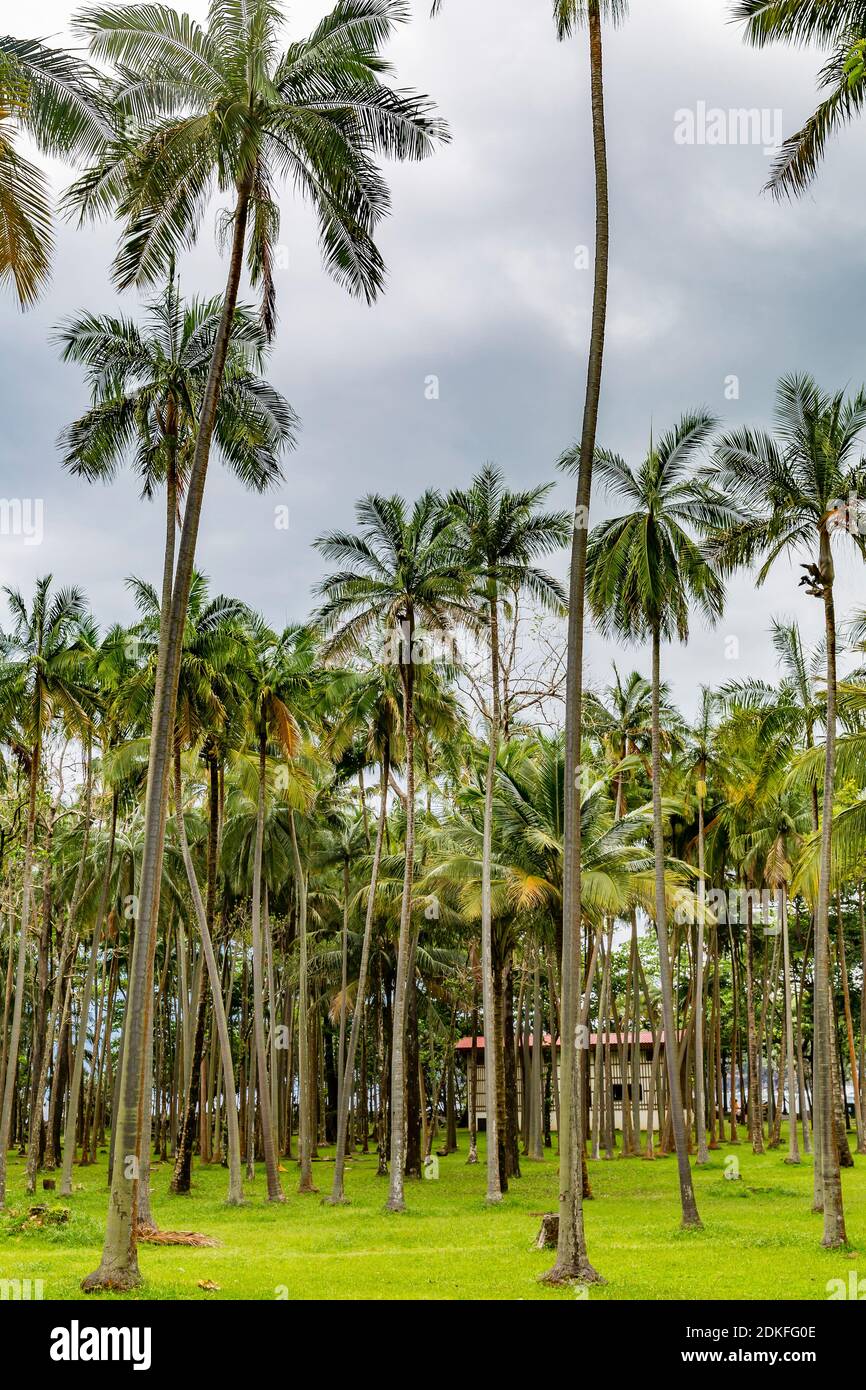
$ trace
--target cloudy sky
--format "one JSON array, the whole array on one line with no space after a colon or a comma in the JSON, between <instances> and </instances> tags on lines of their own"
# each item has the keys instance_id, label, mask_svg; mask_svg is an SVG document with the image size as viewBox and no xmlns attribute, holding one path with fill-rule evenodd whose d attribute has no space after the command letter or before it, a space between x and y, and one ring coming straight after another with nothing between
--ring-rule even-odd
<instances>
[{"instance_id":1,"label":"cloudy sky","mask_svg":"<svg viewBox=\"0 0 866 1390\"><path fill-rule=\"evenodd\" d=\"M303 433L278 494L251 497L216 467L210 475L198 554L214 586L255 604L276 624L306 616L321 563L310 542L325 529L352 527L354 501L365 491L416 493L424 487L461 485L484 460L496 461L515 485L547 479L580 425L592 275L575 265L575 249L593 241L586 36L558 45L547 0L450 0L441 19L430 23L426 0L414 0L415 20L392 47L400 84L429 92L452 127L453 143L425 164L389 168L394 210L379 239L390 270L388 293L372 310L348 298L321 271L310 216L286 193L280 239L286 264L278 275L280 325L269 374L303 418ZM812 108L819 55L786 50L749 51L728 21L726 0L633 0L628 24L608 37L606 53L612 223L611 306L600 440L633 459L685 409L704 404L731 424L770 422L774 381L785 370L810 370L828 387L866 380L864 312L866 242L861 212L863 126L835 141L812 195L794 205L778 205L760 193L770 163L760 144L680 144L683 111L759 107L788 134ZM56 449L57 432L87 404L79 369L61 365L49 334L59 320L84 308L105 312L121 302L111 288L112 227L60 228L54 280L40 307L21 316L7 295L0 303L5 353L0 377L2 496L44 498L43 544L0 536L0 581L28 590L40 572L82 585L102 622L133 616L124 575L158 576L161 544L159 507L140 501L132 477L95 489L63 474ZM780 568L759 594L745 576L732 584L725 619L713 633L696 624L688 652L674 648L664 656L677 696L690 707L697 683L774 673L767 633L770 615L797 615L810 639L821 630L821 607L798 591L796 565ZM73 7L65 0L31 0L25 10L7 5L4 26L21 36L63 39ZM181 268L186 292L216 293L225 278L213 235L217 206ZM286 35L304 34L329 8L328 0L293 0ZM840 558L841 607L866 602L862 568ZM603 681L611 650L595 638L590 647L591 676ZM289 506L289 530L274 526L275 506ZM619 651L618 661L646 665L646 653ZM573 485L560 479L556 496L570 507ZM739 400L726 400L726 381L739 380ZM439 379L439 399L428 400L425 382ZM203 18L206 0L189 0L188 11ZM122 307L135 314L137 299L128 293ZM564 577L564 555L550 563Z\"/></svg>"}]
</instances>

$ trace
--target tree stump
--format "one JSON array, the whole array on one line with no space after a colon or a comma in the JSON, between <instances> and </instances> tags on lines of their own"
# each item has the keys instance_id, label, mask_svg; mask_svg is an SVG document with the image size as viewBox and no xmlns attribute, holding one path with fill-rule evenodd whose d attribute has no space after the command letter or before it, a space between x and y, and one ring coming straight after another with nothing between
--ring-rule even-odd
<instances>
[{"instance_id":1,"label":"tree stump","mask_svg":"<svg viewBox=\"0 0 866 1390\"><path fill-rule=\"evenodd\" d=\"M556 1248L558 1244L559 1224L559 1213L549 1213L542 1216L542 1222L534 1248L541 1250Z\"/></svg>"},{"instance_id":2,"label":"tree stump","mask_svg":"<svg viewBox=\"0 0 866 1390\"><path fill-rule=\"evenodd\" d=\"M54 1191L56 1188L56 1179L46 1178L42 1180L43 1191Z\"/></svg>"}]
</instances>

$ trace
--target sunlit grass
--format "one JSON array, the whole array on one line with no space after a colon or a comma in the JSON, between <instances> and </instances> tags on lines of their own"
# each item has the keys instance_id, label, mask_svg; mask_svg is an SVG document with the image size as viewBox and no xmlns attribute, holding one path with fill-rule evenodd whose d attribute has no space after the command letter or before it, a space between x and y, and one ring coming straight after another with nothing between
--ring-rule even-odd
<instances>
[{"instance_id":1,"label":"sunlit grass","mask_svg":"<svg viewBox=\"0 0 866 1390\"><path fill-rule=\"evenodd\" d=\"M459 1153L439 1160L439 1179L407 1184L408 1212L400 1217L383 1212L387 1184L376 1176L375 1154L353 1159L347 1178L348 1207L325 1207L317 1196L298 1196L296 1165L284 1162L282 1181L287 1200L281 1207L266 1203L264 1167L248 1187L249 1204L241 1210L224 1206L228 1175L222 1167L196 1168L191 1197L168 1196L169 1165L154 1168L154 1211L161 1228L200 1231L220 1240L217 1249L141 1246L140 1263L146 1284L133 1297L164 1299L574 1299L574 1290L551 1290L536 1279L552 1262L551 1254L533 1249L541 1212L554 1209L557 1189L555 1152L542 1165L523 1160L523 1171L499 1208L486 1208L483 1139L479 1166L466 1166L467 1140L461 1133ZM618 1159L589 1164L595 1199L585 1205L589 1255L607 1283L589 1290L589 1299L826 1299L828 1279L847 1279L852 1268L866 1276L866 1163L842 1172L851 1251L829 1252L820 1248L821 1220L811 1213L812 1160L795 1169L784 1164L785 1148L755 1157L747 1145L712 1152L710 1166L693 1172L703 1231L680 1231L675 1160ZM95 1167L75 1170L76 1192L67 1200L40 1188L34 1200L25 1197L23 1160L11 1154L7 1211L0 1218L0 1279L42 1279L45 1299L83 1298L78 1281L98 1264L107 1197L105 1155ZM26 1219L32 1204L71 1208L68 1223L42 1226ZM314 1165L322 1196L330 1189L331 1163ZM736 1155L740 1180L726 1179L726 1161ZM202 1291L199 1281L213 1281L219 1290Z\"/></svg>"}]
</instances>

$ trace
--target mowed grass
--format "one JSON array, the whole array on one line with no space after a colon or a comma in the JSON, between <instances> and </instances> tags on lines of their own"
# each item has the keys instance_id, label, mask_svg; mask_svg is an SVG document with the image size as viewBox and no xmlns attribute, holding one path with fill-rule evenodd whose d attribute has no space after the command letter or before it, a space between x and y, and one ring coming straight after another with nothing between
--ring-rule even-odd
<instances>
[{"instance_id":1,"label":"mowed grass","mask_svg":"<svg viewBox=\"0 0 866 1390\"><path fill-rule=\"evenodd\" d=\"M296 1166L283 1160L284 1205L268 1205L263 1166L247 1189L250 1202L241 1209L225 1207L226 1171L220 1167L197 1167L190 1197L169 1196L170 1165L153 1169L154 1214L162 1229L204 1232L220 1241L218 1248L140 1246L143 1288L122 1298L263 1300L448 1299L573 1300L576 1291L547 1288L537 1278L553 1261L550 1253L532 1249L541 1213L555 1208L557 1185L555 1150L542 1164L526 1161L500 1207L486 1207L483 1135L479 1166L466 1166L467 1138L461 1132L459 1153L439 1160L439 1179L407 1183L407 1213L385 1214L386 1180L376 1177L376 1155L354 1157L347 1176L348 1206L323 1206L319 1196L298 1196ZM821 1219L811 1213L812 1159L795 1168L784 1165L785 1148L756 1157L746 1144L714 1151L710 1167L693 1171L703 1230L680 1231L675 1159L617 1159L589 1164L594 1197L585 1207L590 1257L607 1282L589 1289L590 1300L827 1299L827 1280L866 1274L866 1162L860 1159L843 1176L850 1250L829 1253L820 1247ZM23 1160L11 1153L7 1210L0 1215L0 1279L42 1279L45 1299L85 1299L78 1281L99 1263L107 1197L105 1155L96 1166L75 1170L76 1191L68 1200L39 1189L34 1199L25 1195ZM33 1202L72 1209L67 1224L40 1226L26 1219ZM314 1170L322 1195L329 1191L332 1167L325 1154ZM739 1181L724 1177L731 1155L739 1166ZM211 1292L200 1287L200 1280L220 1286Z\"/></svg>"}]
</instances>

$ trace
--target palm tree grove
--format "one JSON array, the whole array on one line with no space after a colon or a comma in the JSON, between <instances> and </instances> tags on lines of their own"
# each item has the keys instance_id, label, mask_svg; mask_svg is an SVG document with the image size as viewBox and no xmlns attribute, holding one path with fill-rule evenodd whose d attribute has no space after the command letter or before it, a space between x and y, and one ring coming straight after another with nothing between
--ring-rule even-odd
<instances>
[{"instance_id":1,"label":"palm tree grove","mask_svg":"<svg viewBox=\"0 0 866 1390\"><path fill-rule=\"evenodd\" d=\"M52 1361L107 1357L91 1319L143 1321L128 1305L170 1301L519 1300L690 1304L632 1348L635 1368L720 1345L723 1360L815 1360L811 1304L866 1297L866 448L861 105L866 101L866 4L847 0L211 0L108 4L42 0L8 10L0 45L0 272L4 333L0 662L0 1300L70 1302L76 1322L53 1331ZM761 1304L767 1350L722 1303Z\"/></svg>"}]
</instances>

